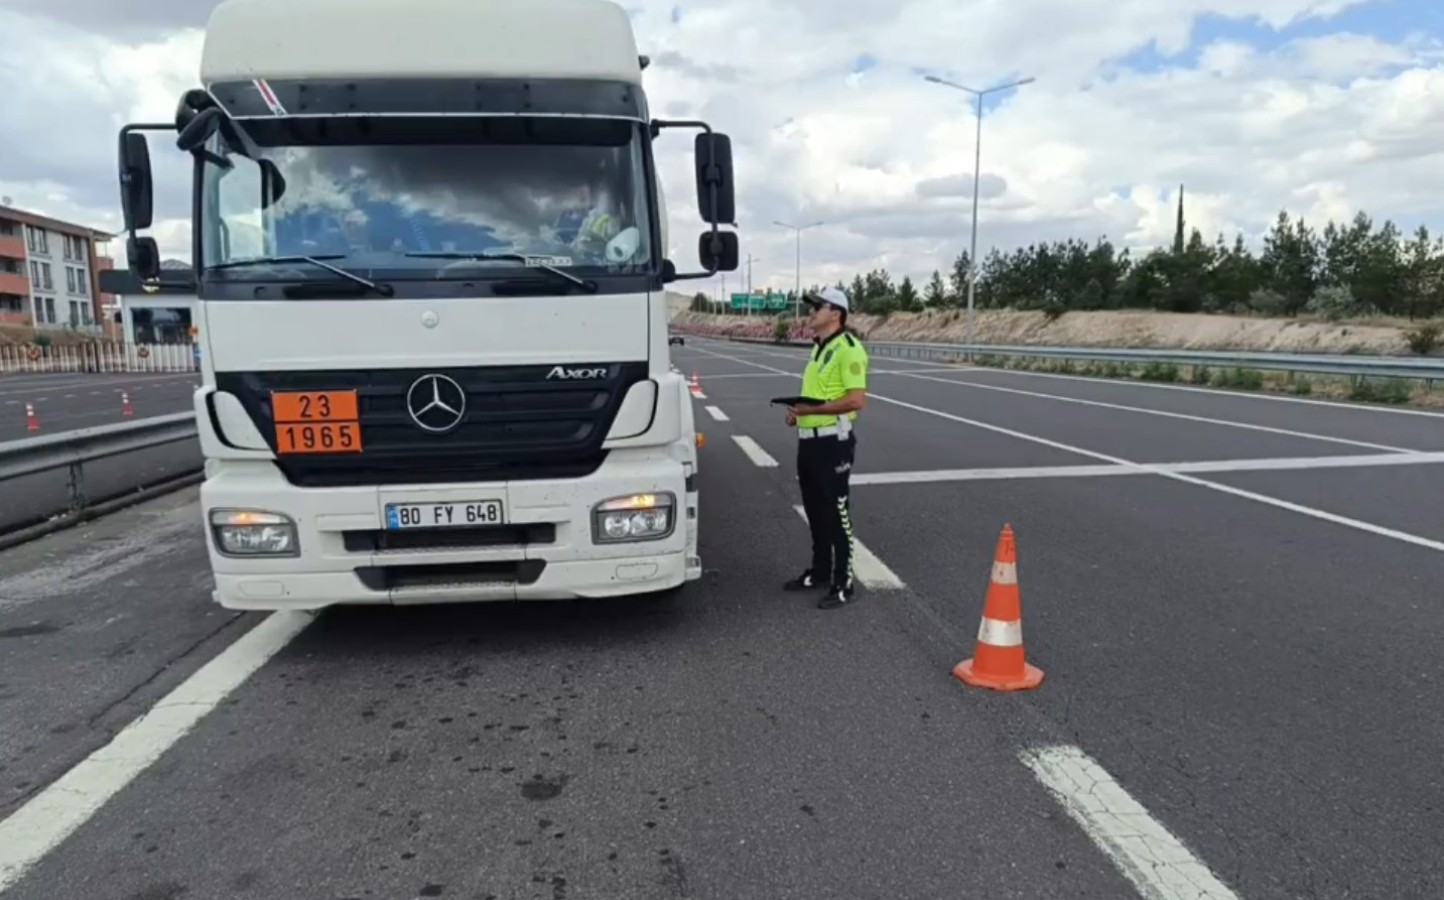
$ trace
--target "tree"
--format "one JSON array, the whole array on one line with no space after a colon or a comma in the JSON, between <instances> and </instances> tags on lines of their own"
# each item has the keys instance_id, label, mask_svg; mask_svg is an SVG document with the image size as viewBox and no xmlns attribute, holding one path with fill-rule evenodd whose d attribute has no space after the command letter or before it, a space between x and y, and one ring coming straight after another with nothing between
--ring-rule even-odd
<instances>
[{"instance_id":1,"label":"tree","mask_svg":"<svg viewBox=\"0 0 1444 900\"><path fill-rule=\"evenodd\" d=\"M930 309L940 308L947 305L947 291L939 271L934 269L924 295L923 301L925 306Z\"/></svg>"},{"instance_id":2,"label":"tree","mask_svg":"<svg viewBox=\"0 0 1444 900\"><path fill-rule=\"evenodd\" d=\"M1297 315L1312 298L1319 284L1322 264L1319 239L1301 218L1294 224L1286 211L1281 211L1273 228L1264 239L1264 249L1260 259L1267 283L1263 285L1284 297L1286 302L1284 314Z\"/></svg>"},{"instance_id":3,"label":"tree","mask_svg":"<svg viewBox=\"0 0 1444 900\"><path fill-rule=\"evenodd\" d=\"M910 277L905 277L896 292L896 299L897 309L902 312L916 312L922 310L922 303L918 293Z\"/></svg>"},{"instance_id":4,"label":"tree","mask_svg":"<svg viewBox=\"0 0 1444 900\"><path fill-rule=\"evenodd\" d=\"M1422 319L1444 315L1444 241L1422 227L1408 238L1389 220L1378 224L1362 210L1346 223L1326 222L1320 232L1283 209L1262 238L1260 251L1252 252L1243 234L1206 240L1197 228L1175 232L1171 242L1136 255L1101 236L1090 242L1078 238L1036 243L1004 252L994 248L979 260L975 289L978 308L1046 311L1053 316L1071 310L1138 308L1193 313L1224 313L1278 316L1311 312L1337 319L1376 312ZM969 253L960 251L946 271L933 270L920 294L910 274L897 283L886 269L876 269L841 280L858 311L883 315L898 311L955 307L966 303ZM711 309L707 295L696 296L693 309ZM1184 224L1183 194L1180 188L1179 225Z\"/></svg>"}]
</instances>

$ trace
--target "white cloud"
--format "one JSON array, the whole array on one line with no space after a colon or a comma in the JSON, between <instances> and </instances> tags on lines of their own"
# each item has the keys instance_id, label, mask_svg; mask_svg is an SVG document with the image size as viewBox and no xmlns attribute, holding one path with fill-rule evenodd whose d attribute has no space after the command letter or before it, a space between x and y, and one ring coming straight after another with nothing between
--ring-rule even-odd
<instances>
[{"instance_id":1,"label":"white cloud","mask_svg":"<svg viewBox=\"0 0 1444 900\"><path fill-rule=\"evenodd\" d=\"M1282 207L1316 220L1350 217L1355 210L1444 228L1444 206L1428 189L1444 161L1444 36L1420 34L1394 44L1366 35L1327 32L1264 49L1234 40L1194 46L1199 15L1246 17L1274 29L1309 20L1323 23L1358 0L1122 0L1108 5L1069 0L637 0L638 41L654 61L645 78L655 115L704 118L733 137L739 183L739 220L744 254L753 253L755 283L787 288L793 281L794 235L770 223L827 221L803 236L803 282L833 281L879 265L921 279L967 245L975 126L970 96L921 80L925 70L977 87L1022 74L1039 78L989 109L983 127L980 247L1073 237L1148 245L1171 239L1177 185L1187 185L1189 221L1207 234L1264 231ZM147 32L96 0L0 1L0 32L8 36L0 77L10 88L0 134L0 190L25 207L116 228L115 128L132 117L170 119L178 93L194 84L200 38L194 30L206 3L149 2ZM671 211L671 242L681 268L692 267L698 231L688 132L664 134L658 147ZM174 182L160 203L163 250L181 256L187 251L184 163L162 169ZM1148 46L1164 58L1162 70L1136 73L1119 61ZM877 65L855 73L863 55Z\"/></svg>"}]
</instances>

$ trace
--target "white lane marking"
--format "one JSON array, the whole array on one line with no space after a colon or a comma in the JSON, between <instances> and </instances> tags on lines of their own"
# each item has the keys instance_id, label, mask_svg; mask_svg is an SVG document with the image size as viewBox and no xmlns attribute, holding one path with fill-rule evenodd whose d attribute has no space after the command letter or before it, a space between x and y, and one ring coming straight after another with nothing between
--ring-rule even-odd
<instances>
[{"instance_id":1,"label":"white lane marking","mask_svg":"<svg viewBox=\"0 0 1444 900\"><path fill-rule=\"evenodd\" d=\"M1444 418L1444 413L1426 410L1368 405L1257 392L1234 391L1198 386L1124 380L984 367L965 367L957 370L979 373L992 373L1085 382L1095 384L1200 393L1221 397L1321 406L1367 413L1381 413Z\"/></svg>"},{"instance_id":2,"label":"white lane marking","mask_svg":"<svg viewBox=\"0 0 1444 900\"><path fill-rule=\"evenodd\" d=\"M1429 452L1290 458L1267 458L1149 464L1148 470L1117 464L1017 467L908 471L854 474L851 481L858 485L917 484L945 482L1094 477L1155 474L1155 470L1179 473L1219 473L1265 471L1298 471L1320 469L1406 466L1444 463L1444 452Z\"/></svg>"},{"instance_id":3,"label":"white lane marking","mask_svg":"<svg viewBox=\"0 0 1444 900\"><path fill-rule=\"evenodd\" d=\"M894 405L1060 450L1096 459L1227 494L1347 527L1434 550L1444 552L1444 543L1371 523L1338 515L1265 495L1167 470L1156 464L1140 463L1070 445L875 394L869 394L870 399Z\"/></svg>"},{"instance_id":4,"label":"white lane marking","mask_svg":"<svg viewBox=\"0 0 1444 900\"><path fill-rule=\"evenodd\" d=\"M874 590L901 590L905 588L905 584L896 574L859 540L854 539L853 552L853 565L854 577L865 586ZM806 523L807 517L804 507L795 504L793 508Z\"/></svg>"},{"instance_id":5,"label":"white lane marking","mask_svg":"<svg viewBox=\"0 0 1444 900\"><path fill-rule=\"evenodd\" d=\"M1037 436L924 407L869 392L869 398L926 414L1086 457L1235 496L1321 520L1433 550L1444 552L1444 543L1408 533L1341 516L1269 496L1163 469L1156 465L1139 463ZM734 361L767 369L772 368L761 364L733 358ZM731 358L713 353L720 358Z\"/></svg>"},{"instance_id":6,"label":"white lane marking","mask_svg":"<svg viewBox=\"0 0 1444 900\"><path fill-rule=\"evenodd\" d=\"M1037 392L999 386L960 381L910 373L900 373L904 377L972 389L1013 394L1062 402L1163 417L1276 434L1324 442L1328 442L1400 453L1414 453L1419 451L1400 447L1274 427L1182 413Z\"/></svg>"},{"instance_id":7,"label":"white lane marking","mask_svg":"<svg viewBox=\"0 0 1444 900\"><path fill-rule=\"evenodd\" d=\"M719 422L726 422L730 420L726 413L716 406L707 406L706 409L713 419Z\"/></svg>"},{"instance_id":8,"label":"white lane marking","mask_svg":"<svg viewBox=\"0 0 1444 900\"><path fill-rule=\"evenodd\" d=\"M700 400L706 400L707 398L705 393L699 390L692 392L692 396Z\"/></svg>"},{"instance_id":9,"label":"white lane marking","mask_svg":"<svg viewBox=\"0 0 1444 900\"><path fill-rule=\"evenodd\" d=\"M1061 745L1031 749L1021 755L1022 761L1146 900L1238 900L1237 895L1219 880L1211 870L1159 822L1100 766L1076 746Z\"/></svg>"},{"instance_id":10,"label":"white lane marking","mask_svg":"<svg viewBox=\"0 0 1444 900\"><path fill-rule=\"evenodd\" d=\"M1349 411L1444 418L1444 412L1419 409L1367 405L1350 402L1325 400L1257 392L1238 391L1198 386L1149 382L977 366L955 365L936 369L940 372L991 374L1084 382L1092 384L1199 393L1219 397L1320 406ZM764 355L788 359L797 358L783 353L760 351ZM897 358L878 355L874 360L892 360ZM732 360L756 365L742 358ZM738 346L723 341L724 346ZM726 359L734 358L712 353Z\"/></svg>"},{"instance_id":11,"label":"white lane marking","mask_svg":"<svg viewBox=\"0 0 1444 900\"><path fill-rule=\"evenodd\" d=\"M14 885L34 865L98 811L107 802L192 729L209 712L316 618L312 614L278 611L226 648L113 738L26 803L0 823L0 893Z\"/></svg>"},{"instance_id":12,"label":"white lane marking","mask_svg":"<svg viewBox=\"0 0 1444 900\"><path fill-rule=\"evenodd\" d=\"M745 435L732 435L732 439L736 443L755 465L766 468L778 467L778 462L750 437Z\"/></svg>"}]
</instances>

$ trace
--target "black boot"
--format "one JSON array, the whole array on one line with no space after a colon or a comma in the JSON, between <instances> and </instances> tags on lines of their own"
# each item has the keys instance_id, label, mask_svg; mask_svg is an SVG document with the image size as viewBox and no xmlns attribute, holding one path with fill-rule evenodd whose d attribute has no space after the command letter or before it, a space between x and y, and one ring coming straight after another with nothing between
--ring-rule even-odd
<instances>
[{"instance_id":1,"label":"black boot","mask_svg":"<svg viewBox=\"0 0 1444 900\"><path fill-rule=\"evenodd\" d=\"M788 581L784 585L784 590L794 592L798 591L819 590L825 587L826 583L815 577L810 568L797 577Z\"/></svg>"},{"instance_id":2,"label":"black boot","mask_svg":"<svg viewBox=\"0 0 1444 900\"><path fill-rule=\"evenodd\" d=\"M826 595L820 599L817 605L819 609L833 609L849 605L855 598L855 585L850 581L844 585L834 584L829 587Z\"/></svg>"}]
</instances>

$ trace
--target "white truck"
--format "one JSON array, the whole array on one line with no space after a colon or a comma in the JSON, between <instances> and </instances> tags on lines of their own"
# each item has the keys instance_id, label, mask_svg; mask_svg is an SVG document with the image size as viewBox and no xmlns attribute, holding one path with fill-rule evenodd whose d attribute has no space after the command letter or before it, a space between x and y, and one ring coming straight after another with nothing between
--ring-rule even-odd
<instances>
[{"instance_id":1,"label":"white truck","mask_svg":"<svg viewBox=\"0 0 1444 900\"><path fill-rule=\"evenodd\" d=\"M184 94L174 123L128 125L120 134L120 180L131 278L156 286L162 278L156 241L137 234L153 225L152 174L146 132L169 132L194 159L192 273L203 383L194 401L206 471L201 500L218 604L235 610L318 609L338 604L394 604L584 598L670 592L701 576L697 545L697 439L688 384L670 364L666 284L737 268L735 209L730 141L701 122L654 120L641 82L644 68L626 11L608 0L346 0L226 0L208 21L198 88ZM671 128L693 129L702 270L682 274L668 257L667 217L652 141Z\"/></svg>"}]
</instances>

